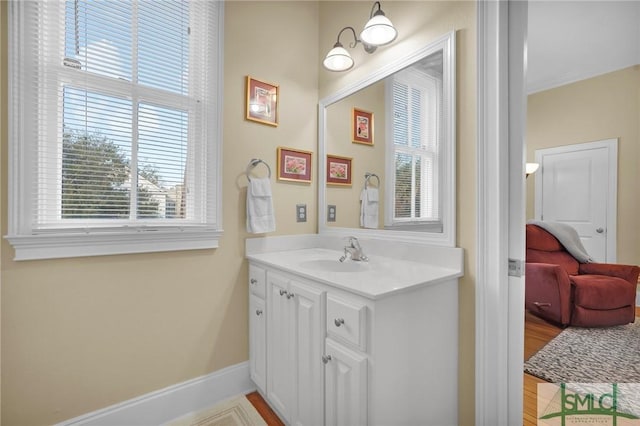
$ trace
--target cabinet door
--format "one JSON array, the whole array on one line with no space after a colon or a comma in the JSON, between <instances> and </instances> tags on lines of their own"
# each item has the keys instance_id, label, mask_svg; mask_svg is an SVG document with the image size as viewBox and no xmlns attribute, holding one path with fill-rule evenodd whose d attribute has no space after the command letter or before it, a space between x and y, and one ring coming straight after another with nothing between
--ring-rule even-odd
<instances>
[{"instance_id":1,"label":"cabinet door","mask_svg":"<svg viewBox=\"0 0 640 426\"><path fill-rule=\"evenodd\" d=\"M269 401L280 415L284 417L285 422L290 422L295 395L294 388L294 367L295 355L293 338L294 332L293 308L294 304L286 297L289 293L288 279L282 275L268 271L267 276L267 337L268 341L267 350L267 396Z\"/></svg>"},{"instance_id":2,"label":"cabinet door","mask_svg":"<svg viewBox=\"0 0 640 426\"><path fill-rule=\"evenodd\" d=\"M249 285L250 293L255 295L263 299L265 298L265 290L266 270L263 268L256 265L250 264L249 267Z\"/></svg>"},{"instance_id":3,"label":"cabinet door","mask_svg":"<svg viewBox=\"0 0 640 426\"><path fill-rule=\"evenodd\" d=\"M323 401L324 387L322 358L324 337L324 321L323 316L324 310L323 297L324 291L315 287L292 281L290 285L289 295L294 309L295 323L295 353L296 359L295 366L296 394L297 398L291 424L296 425L324 425L324 406Z\"/></svg>"},{"instance_id":4,"label":"cabinet door","mask_svg":"<svg viewBox=\"0 0 640 426\"><path fill-rule=\"evenodd\" d=\"M266 385L266 309L266 305L264 300L252 294L250 295L249 308L250 368L250 372L251 378L261 392L265 393Z\"/></svg>"},{"instance_id":5,"label":"cabinet door","mask_svg":"<svg viewBox=\"0 0 640 426\"><path fill-rule=\"evenodd\" d=\"M334 342L330 339L326 339L325 350L325 405L326 424L334 426L358 426L367 424L367 360L366 356L350 350L341 345Z\"/></svg>"}]
</instances>

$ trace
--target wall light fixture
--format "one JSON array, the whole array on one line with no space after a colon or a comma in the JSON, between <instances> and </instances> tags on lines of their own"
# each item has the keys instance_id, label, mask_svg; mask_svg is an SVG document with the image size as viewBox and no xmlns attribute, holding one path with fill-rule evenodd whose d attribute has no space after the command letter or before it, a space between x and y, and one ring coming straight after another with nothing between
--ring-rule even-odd
<instances>
[{"instance_id":1,"label":"wall light fixture","mask_svg":"<svg viewBox=\"0 0 640 426\"><path fill-rule=\"evenodd\" d=\"M372 7L369 20L360 35L360 37L365 45L382 46L390 43L394 41L398 35L397 31L389 19L385 15L381 8L380 2L376 1ZM378 10L374 12L376 5Z\"/></svg>"},{"instance_id":2,"label":"wall light fixture","mask_svg":"<svg viewBox=\"0 0 640 426\"><path fill-rule=\"evenodd\" d=\"M395 40L397 36L397 31L381 9L380 2L376 1L373 6L370 14L370 18L363 30L359 39L354 28L350 26L342 28L338 34L337 40L333 47L328 53L323 61L323 65L327 70L339 72L351 69L355 64L353 59L349 53L344 47L340 41L340 37L345 30L349 30L353 33L354 41L348 45L351 48L355 48L358 43L362 43L364 50L368 53L372 53L380 46L388 44Z\"/></svg>"},{"instance_id":3,"label":"wall light fixture","mask_svg":"<svg viewBox=\"0 0 640 426\"><path fill-rule=\"evenodd\" d=\"M539 168L539 164L537 163L526 163L525 168L525 174L527 178L530 174L531 174L535 173L538 169Z\"/></svg>"}]
</instances>

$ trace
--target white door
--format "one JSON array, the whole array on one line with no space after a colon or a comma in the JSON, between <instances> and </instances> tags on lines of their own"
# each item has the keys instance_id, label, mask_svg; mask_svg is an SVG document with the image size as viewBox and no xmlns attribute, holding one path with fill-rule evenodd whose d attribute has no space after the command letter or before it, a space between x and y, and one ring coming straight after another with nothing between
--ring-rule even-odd
<instances>
[{"instance_id":1,"label":"white door","mask_svg":"<svg viewBox=\"0 0 640 426\"><path fill-rule=\"evenodd\" d=\"M267 396L270 402L287 423L291 421L292 407L295 399L293 366L295 361L293 341L292 337L294 329L293 312L293 305L287 298L289 280L285 277L270 271L267 274L267 339L269 343L267 347Z\"/></svg>"},{"instance_id":2,"label":"white door","mask_svg":"<svg viewBox=\"0 0 640 426\"><path fill-rule=\"evenodd\" d=\"M536 175L536 219L565 223L574 227L578 233L586 250L594 260L601 262L616 262L615 242L616 238L617 139L601 141L536 150L536 160L542 166Z\"/></svg>"},{"instance_id":3,"label":"white door","mask_svg":"<svg viewBox=\"0 0 640 426\"><path fill-rule=\"evenodd\" d=\"M322 290L307 286L292 280L288 296L294 310L294 319L296 328L294 345L296 358L295 365L291 365L291 374L295 373L296 390L297 396L292 424L298 426L306 425L308 426L324 424L324 383L322 358L324 337L324 323L322 315L324 311Z\"/></svg>"},{"instance_id":4,"label":"white door","mask_svg":"<svg viewBox=\"0 0 640 426\"><path fill-rule=\"evenodd\" d=\"M358 426L367 424L367 358L336 343L326 338L325 354L325 396L326 424L334 426Z\"/></svg>"},{"instance_id":5,"label":"white door","mask_svg":"<svg viewBox=\"0 0 640 426\"><path fill-rule=\"evenodd\" d=\"M250 319L249 323L250 349L250 370L251 378L259 389L265 393L266 385L266 308L264 300L252 294L250 294L249 311Z\"/></svg>"}]
</instances>

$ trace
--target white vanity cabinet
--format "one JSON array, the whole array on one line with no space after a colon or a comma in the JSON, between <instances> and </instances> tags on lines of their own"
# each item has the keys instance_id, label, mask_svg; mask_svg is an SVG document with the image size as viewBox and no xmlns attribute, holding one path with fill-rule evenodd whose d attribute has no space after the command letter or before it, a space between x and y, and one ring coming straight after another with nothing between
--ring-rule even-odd
<instances>
[{"instance_id":1,"label":"white vanity cabinet","mask_svg":"<svg viewBox=\"0 0 640 426\"><path fill-rule=\"evenodd\" d=\"M249 338L250 360L250 377L263 394L266 389L266 371L267 367L266 360L266 322L266 269L251 264L249 271L249 287L250 291L249 302Z\"/></svg>"},{"instance_id":2,"label":"white vanity cabinet","mask_svg":"<svg viewBox=\"0 0 640 426\"><path fill-rule=\"evenodd\" d=\"M323 398L324 369L321 360L324 341L324 289L310 284L299 278L286 274L267 270L267 324L266 328L267 348L267 380L266 397L270 404L291 425L316 425L323 424L324 411Z\"/></svg>"},{"instance_id":3,"label":"white vanity cabinet","mask_svg":"<svg viewBox=\"0 0 640 426\"><path fill-rule=\"evenodd\" d=\"M377 284L390 278L374 272L354 275L343 283L336 280L349 274L317 274L287 266L286 253L249 256L251 271L266 270L265 327L261 327L258 321L251 321L254 332L266 332L266 387L256 381L258 388L270 405L288 425L457 425L458 337L458 271L422 268L415 263L399 263L402 268L393 274L403 280L407 272L436 276L432 280L402 288L400 282L392 283L389 291ZM252 378L264 381L263 375L253 373L262 364L251 358ZM260 347L250 351L250 356L262 356L264 350ZM251 344L261 345L263 340L252 334ZM258 308L256 302L250 302L253 316ZM371 288L371 294L366 294L361 288ZM355 291L347 287L350 282L354 283ZM305 264L304 258L296 264Z\"/></svg>"}]
</instances>

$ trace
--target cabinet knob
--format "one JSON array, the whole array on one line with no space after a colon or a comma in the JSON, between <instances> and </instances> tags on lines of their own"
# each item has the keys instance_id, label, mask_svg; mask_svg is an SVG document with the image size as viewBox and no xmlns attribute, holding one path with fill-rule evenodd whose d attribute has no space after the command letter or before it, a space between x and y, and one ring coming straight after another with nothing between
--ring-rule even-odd
<instances>
[{"instance_id":1,"label":"cabinet knob","mask_svg":"<svg viewBox=\"0 0 640 426\"><path fill-rule=\"evenodd\" d=\"M263 311L259 309L256 310L256 315L258 316L262 315Z\"/></svg>"},{"instance_id":2,"label":"cabinet knob","mask_svg":"<svg viewBox=\"0 0 640 426\"><path fill-rule=\"evenodd\" d=\"M287 293L286 295L287 299L290 299L294 297L296 295L293 293Z\"/></svg>"},{"instance_id":3,"label":"cabinet knob","mask_svg":"<svg viewBox=\"0 0 640 426\"><path fill-rule=\"evenodd\" d=\"M257 279L253 278L250 279L250 284L254 285L257 284Z\"/></svg>"},{"instance_id":4,"label":"cabinet knob","mask_svg":"<svg viewBox=\"0 0 640 426\"><path fill-rule=\"evenodd\" d=\"M322 356L322 361L325 365L326 364L332 359L331 355L324 355L326 356Z\"/></svg>"},{"instance_id":5,"label":"cabinet knob","mask_svg":"<svg viewBox=\"0 0 640 426\"><path fill-rule=\"evenodd\" d=\"M337 318L333 320L336 327L339 327L345 323L344 319L342 318Z\"/></svg>"},{"instance_id":6,"label":"cabinet knob","mask_svg":"<svg viewBox=\"0 0 640 426\"><path fill-rule=\"evenodd\" d=\"M596 232L599 233L603 233L604 231L605 230L601 227L600 227L596 229Z\"/></svg>"},{"instance_id":7,"label":"cabinet knob","mask_svg":"<svg viewBox=\"0 0 640 426\"><path fill-rule=\"evenodd\" d=\"M280 296L286 295L289 293L285 290L281 289L279 291Z\"/></svg>"}]
</instances>

